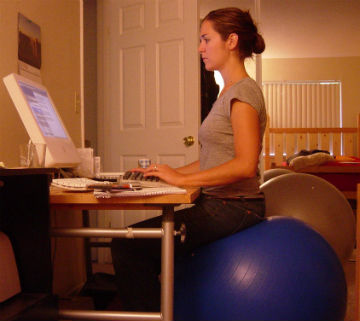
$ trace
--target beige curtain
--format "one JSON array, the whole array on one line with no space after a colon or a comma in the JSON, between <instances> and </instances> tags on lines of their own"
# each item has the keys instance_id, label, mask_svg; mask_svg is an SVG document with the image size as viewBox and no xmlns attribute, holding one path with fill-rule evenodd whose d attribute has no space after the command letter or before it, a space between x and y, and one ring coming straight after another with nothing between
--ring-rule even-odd
<instances>
[{"instance_id":1,"label":"beige curtain","mask_svg":"<svg viewBox=\"0 0 360 321\"><path fill-rule=\"evenodd\" d=\"M341 83L336 81L316 82L288 82L263 82L263 89L267 110L270 120L270 127L276 128L293 127L298 127L309 128L314 127L318 128L325 127L342 127L341 112Z\"/></svg>"}]
</instances>

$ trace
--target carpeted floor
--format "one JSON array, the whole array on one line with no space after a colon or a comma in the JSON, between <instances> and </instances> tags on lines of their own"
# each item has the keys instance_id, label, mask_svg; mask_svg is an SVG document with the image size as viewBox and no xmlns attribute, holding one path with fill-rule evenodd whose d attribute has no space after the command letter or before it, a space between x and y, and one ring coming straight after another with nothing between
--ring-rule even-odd
<instances>
[{"instance_id":1,"label":"carpeted floor","mask_svg":"<svg viewBox=\"0 0 360 321\"><path fill-rule=\"evenodd\" d=\"M356 321L355 314L355 260L353 259L348 261L344 265L344 270L346 277L348 289L348 299L346 316L344 321ZM82 297L77 296L69 298L62 298L60 301L60 308L65 309L93 309L93 304L92 300L88 297ZM93 265L94 272L98 272L113 273L112 265Z\"/></svg>"},{"instance_id":2,"label":"carpeted floor","mask_svg":"<svg viewBox=\"0 0 360 321\"><path fill-rule=\"evenodd\" d=\"M350 260L344 264L344 269L346 277L348 290L348 296L347 309L346 316L344 320L345 321L356 321L355 314L355 260Z\"/></svg>"}]
</instances>

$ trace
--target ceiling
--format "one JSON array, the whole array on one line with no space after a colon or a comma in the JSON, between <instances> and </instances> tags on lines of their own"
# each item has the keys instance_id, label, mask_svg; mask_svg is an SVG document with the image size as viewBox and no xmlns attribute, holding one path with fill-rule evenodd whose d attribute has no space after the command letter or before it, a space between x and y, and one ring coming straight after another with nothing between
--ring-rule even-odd
<instances>
[{"instance_id":1,"label":"ceiling","mask_svg":"<svg viewBox=\"0 0 360 321\"><path fill-rule=\"evenodd\" d=\"M293 58L316 57L333 57L360 56L360 0L257 0L260 5L260 18L257 19L259 28L266 42L266 49L262 56L266 58ZM244 9L249 9L255 19L255 0L200 0L200 16L202 17L211 10L222 7L234 6Z\"/></svg>"}]
</instances>

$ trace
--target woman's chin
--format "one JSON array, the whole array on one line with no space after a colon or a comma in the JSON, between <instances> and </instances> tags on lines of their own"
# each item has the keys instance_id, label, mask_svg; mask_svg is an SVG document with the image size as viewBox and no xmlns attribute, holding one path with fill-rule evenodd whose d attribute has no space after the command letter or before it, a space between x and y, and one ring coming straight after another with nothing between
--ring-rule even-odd
<instances>
[{"instance_id":1,"label":"woman's chin","mask_svg":"<svg viewBox=\"0 0 360 321\"><path fill-rule=\"evenodd\" d=\"M214 71L215 70L210 64L206 64L205 62L205 69L208 71Z\"/></svg>"}]
</instances>

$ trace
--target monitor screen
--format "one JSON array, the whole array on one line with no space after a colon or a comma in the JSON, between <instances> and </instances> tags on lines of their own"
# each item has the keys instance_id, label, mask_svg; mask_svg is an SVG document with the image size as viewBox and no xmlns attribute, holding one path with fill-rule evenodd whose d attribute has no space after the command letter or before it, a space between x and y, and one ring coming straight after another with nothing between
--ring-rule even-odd
<instances>
[{"instance_id":1,"label":"monitor screen","mask_svg":"<svg viewBox=\"0 0 360 321\"><path fill-rule=\"evenodd\" d=\"M32 81L16 74L10 74L3 79L10 96L29 135L31 140L35 143L46 143L47 147L45 163L47 167L75 167L80 161L76 148L66 130L51 98L45 86Z\"/></svg>"},{"instance_id":2,"label":"monitor screen","mask_svg":"<svg viewBox=\"0 0 360 321\"><path fill-rule=\"evenodd\" d=\"M19 81L19 86L21 87L24 94L34 116L44 136L51 137L67 138L65 131L58 118L54 110L54 108L48 96L46 91L35 87L29 84Z\"/></svg>"}]
</instances>

